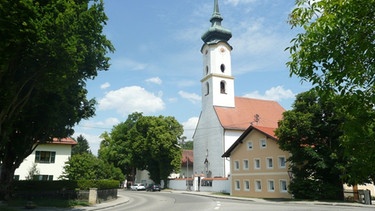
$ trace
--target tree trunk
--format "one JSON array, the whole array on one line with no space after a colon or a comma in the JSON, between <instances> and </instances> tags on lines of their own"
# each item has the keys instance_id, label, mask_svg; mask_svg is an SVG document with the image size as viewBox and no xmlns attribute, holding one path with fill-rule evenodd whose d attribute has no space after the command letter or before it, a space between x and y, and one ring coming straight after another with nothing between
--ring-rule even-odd
<instances>
[{"instance_id":1,"label":"tree trunk","mask_svg":"<svg viewBox=\"0 0 375 211\"><path fill-rule=\"evenodd\" d=\"M12 166L12 162L6 161L4 163L4 160L0 167L0 201L5 200L5 201L9 200L12 194L13 188L13 180L15 169L13 164Z\"/></svg>"}]
</instances>

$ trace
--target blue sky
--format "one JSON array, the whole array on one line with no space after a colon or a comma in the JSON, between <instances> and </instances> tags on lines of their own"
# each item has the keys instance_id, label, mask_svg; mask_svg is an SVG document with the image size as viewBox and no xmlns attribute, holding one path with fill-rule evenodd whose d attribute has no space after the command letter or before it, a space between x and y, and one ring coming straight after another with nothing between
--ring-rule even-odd
<instances>
[{"instance_id":1,"label":"blue sky","mask_svg":"<svg viewBox=\"0 0 375 211\"><path fill-rule=\"evenodd\" d=\"M200 37L210 26L210 20L213 9L214 0L160 0L156 1L144 0L131 1L113 0L105 0L105 11L109 19L105 28L104 32L117 50L111 55L111 66L108 71L102 72L93 80L87 82L88 97L97 99L96 115L88 120L81 121L75 128L74 138L81 134L88 140L92 152L96 155L100 144L100 135L105 131L110 132L113 126L126 120L128 115L136 111L141 112L145 115L153 115L174 116L184 127L186 137L190 140L201 110L201 100L202 56L200 52L203 42ZM286 109L290 109L296 94L308 90L311 86L306 83L301 83L299 78L289 76L289 72L285 64L289 59L289 53L283 50L289 46L290 40L298 33L287 24L288 15L294 7L294 1L284 0L219 0L220 13L224 19L221 24L232 32L232 37L229 41L233 48L232 55L232 72L235 79L235 95L274 100L278 102Z\"/></svg>"}]
</instances>

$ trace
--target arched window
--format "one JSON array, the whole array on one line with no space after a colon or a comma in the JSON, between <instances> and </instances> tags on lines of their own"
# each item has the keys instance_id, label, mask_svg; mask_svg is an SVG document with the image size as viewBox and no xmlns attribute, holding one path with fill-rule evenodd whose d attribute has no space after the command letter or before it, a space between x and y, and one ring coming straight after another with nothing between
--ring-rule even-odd
<instances>
[{"instance_id":1,"label":"arched window","mask_svg":"<svg viewBox=\"0 0 375 211\"><path fill-rule=\"evenodd\" d=\"M210 94L209 93L209 84L210 83L206 82L206 95Z\"/></svg>"},{"instance_id":2,"label":"arched window","mask_svg":"<svg viewBox=\"0 0 375 211\"><path fill-rule=\"evenodd\" d=\"M225 81L221 81L220 84L220 93L225 94L226 94L226 85Z\"/></svg>"}]
</instances>

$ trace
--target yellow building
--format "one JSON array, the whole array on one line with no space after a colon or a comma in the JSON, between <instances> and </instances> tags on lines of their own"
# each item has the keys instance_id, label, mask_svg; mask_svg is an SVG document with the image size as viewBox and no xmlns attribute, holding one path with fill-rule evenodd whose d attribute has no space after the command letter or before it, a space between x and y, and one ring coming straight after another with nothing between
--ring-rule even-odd
<instances>
[{"instance_id":1,"label":"yellow building","mask_svg":"<svg viewBox=\"0 0 375 211\"><path fill-rule=\"evenodd\" d=\"M251 125L221 157L229 157L231 162L231 172L230 176L231 184L231 195L236 196L243 196L261 198L292 198L291 194L288 193L288 186L290 182L290 177L288 173L288 162L286 162L289 156L289 152L284 151L280 149L274 133L275 128L257 126Z\"/></svg>"}]
</instances>

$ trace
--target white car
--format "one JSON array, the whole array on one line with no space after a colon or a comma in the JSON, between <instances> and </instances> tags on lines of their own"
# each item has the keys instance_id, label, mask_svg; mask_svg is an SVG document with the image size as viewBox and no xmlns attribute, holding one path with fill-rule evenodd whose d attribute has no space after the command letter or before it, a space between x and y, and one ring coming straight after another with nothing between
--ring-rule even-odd
<instances>
[{"instance_id":1,"label":"white car","mask_svg":"<svg viewBox=\"0 0 375 211\"><path fill-rule=\"evenodd\" d=\"M146 190L146 188L144 184L142 183L137 183L132 186L131 187L131 188L133 191Z\"/></svg>"}]
</instances>

